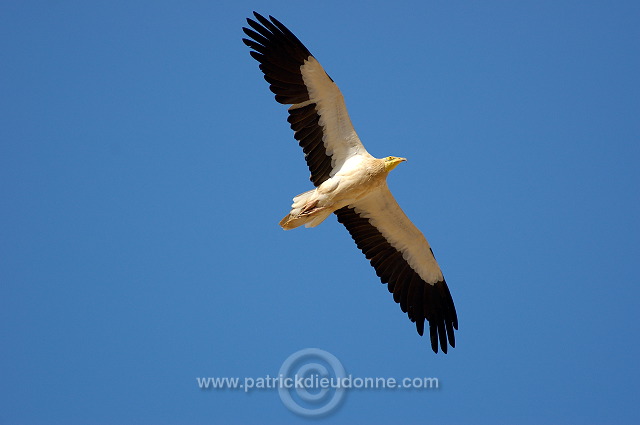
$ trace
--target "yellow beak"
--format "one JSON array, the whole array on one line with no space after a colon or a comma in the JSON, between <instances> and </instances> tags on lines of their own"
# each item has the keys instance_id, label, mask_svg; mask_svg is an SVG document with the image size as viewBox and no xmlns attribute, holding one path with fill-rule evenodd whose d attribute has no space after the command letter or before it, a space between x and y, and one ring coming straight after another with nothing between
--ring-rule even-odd
<instances>
[{"instance_id":1,"label":"yellow beak","mask_svg":"<svg viewBox=\"0 0 640 425\"><path fill-rule=\"evenodd\" d=\"M386 162L385 167L387 172L393 170L396 166L402 162L407 161L407 159L406 158L396 157L392 157L391 159Z\"/></svg>"}]
</instances>

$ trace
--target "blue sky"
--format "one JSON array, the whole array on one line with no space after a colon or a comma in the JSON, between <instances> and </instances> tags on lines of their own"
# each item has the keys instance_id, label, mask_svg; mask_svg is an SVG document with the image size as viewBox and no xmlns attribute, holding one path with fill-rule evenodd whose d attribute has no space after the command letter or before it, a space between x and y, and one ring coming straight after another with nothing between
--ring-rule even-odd
<instances>
[{"instance_id":1,"label":"blue sky","mask_svg":"<svg viewBox=\"0 0 640 425\"><path fill-rule=\"evenodd\" d=\"M181 1L37 2L23 1L0 4L0 195L3 224L0 228L0 424L132 424L309 423L284 407L276 391L200 390L195 377L258 377L277 374L285 358L300 349L316 347L334 354L351 374L362 377L439 377L439 390L352 390L334 414L311 422L354 423L638 423L637 394L640 321L638 315L640 108L640 4L631 1L419 2ZM406 213L429 239L453 293L460 322L456 349L436 356L400 310L346 232L332 216L318 228L283 232L277 225L295 195L311 188L303 157L286 122L286 108L276 103L241 38L244 20L254 10L276 16L302 40L340 86L359 136L373 155L410 158L390 175L389 185Z\"/></svg>"}]
</instances>

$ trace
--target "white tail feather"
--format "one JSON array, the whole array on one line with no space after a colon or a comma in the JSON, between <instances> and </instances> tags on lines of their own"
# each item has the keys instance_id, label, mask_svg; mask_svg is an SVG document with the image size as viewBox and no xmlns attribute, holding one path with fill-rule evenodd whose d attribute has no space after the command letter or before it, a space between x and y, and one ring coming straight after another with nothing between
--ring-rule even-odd
<instances>
[{"instance_id":1,"label":"white tail feather","mask_svg":"<svg viewBox=\"0 0 640 425\"><path fill-rule=\"evenodd\" d=\"M314 227L318 225L328 217L333 211L329 208L316 206L319 200L315 199L316 191L315 189L296 196L293 200L292 208L289 214L282 219L279 224L285 230L289 230L304 225L307 227Z\"/></svg>"}]
</instances>

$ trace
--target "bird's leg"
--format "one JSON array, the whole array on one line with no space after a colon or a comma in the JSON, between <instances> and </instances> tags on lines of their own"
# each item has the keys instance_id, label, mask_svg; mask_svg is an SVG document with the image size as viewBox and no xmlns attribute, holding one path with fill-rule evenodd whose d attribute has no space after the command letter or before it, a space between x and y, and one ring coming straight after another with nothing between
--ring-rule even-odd
<instances>
[{"instance_id":1,"label":"bird's leg","mask_svg":"<svg viewBox=\"0 0 640 425\"><path fill-rule=\"evenodd\" d=\"M300 214L307 214L313 211L316 207L318 203L318 200L315 200L311 202L306 204L305 205L301 211Z\"/></svg>"}]
</instances>

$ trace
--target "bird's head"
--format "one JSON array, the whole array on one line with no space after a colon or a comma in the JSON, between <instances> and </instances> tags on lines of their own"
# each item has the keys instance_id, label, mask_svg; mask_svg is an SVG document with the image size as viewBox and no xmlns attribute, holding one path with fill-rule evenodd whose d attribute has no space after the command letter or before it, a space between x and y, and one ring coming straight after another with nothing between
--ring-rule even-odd
<instances>
[{"instance_id":1,"label":"bird's head","mask_svg":"<svg viewBox=\"0 0 640 425\"><path fill-rule=\"evenodd\" d=\"M402 162L407 161L407 159L405 158L391 156L387 156L389 157L384 158L385 172L389 172L395 168L396 166Z\"/></svg>"}]
</instances>

